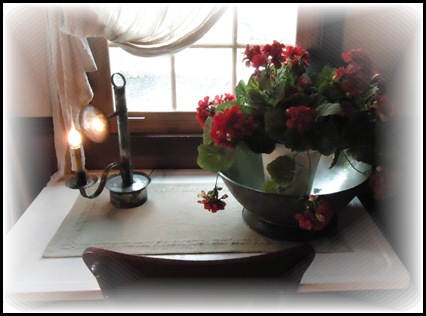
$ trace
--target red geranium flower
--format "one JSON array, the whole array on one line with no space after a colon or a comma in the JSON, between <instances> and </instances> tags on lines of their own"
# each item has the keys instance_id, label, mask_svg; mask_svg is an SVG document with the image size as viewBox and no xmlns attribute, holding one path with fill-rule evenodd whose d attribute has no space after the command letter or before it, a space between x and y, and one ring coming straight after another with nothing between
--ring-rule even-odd
<instances>
[{"instance_id":1,"label":"red geranium flower","mask_svg":"<svg viewBox=\"0 0 426 316\"><path fill-rule=\"evenodd\" d=\"M255 67L253 63L253 60L256 56L262 55L261 49L259 45L255 45L252 47L251 48L248 44L245 51L245 58L242 60L246 62L245 63L247 67L253 66L254 68L258 69L258 67ZM256 57L256 58L260 58L258 57Z\"/></svg>"},{"instance_id":2,"label":"red geranium flower","mask_svg":"<svg viewBox=\"0 0 426 316\"><path fill-rule=\"evenodd\" d=\"M265 55L271 57L270 62L274 65L275 69L280 69L282 66L282 64L285 60L284 51L285 45L274 40L272 45L268 44L263 47L262 50Z\"/></svg>"},{"instance_id":3,"label":"red geranium flower","mask_svg":"<svg viewBox=\"0 0 426 316\"><path fill-rule=\"evenodd\" d=\"M345 62L347 63L351 63L358 66L363 69L364 72L370 76L371 74L371 62L367 55L365 53L363 49L353 49L348 52L344 53L342 53L342 57Z\"/></svg>"},{"instance_id":4,"label":"red geranium flower","mask_svg":"<svg viewBox=\"0 0 426 316\"><path fill-rule=\"evenodd\" d=\"M254 128L254 124L253 117L249 116L246 117L241 111L239 106L232 106L231 108L227 108L222 112L217 112L213 119L212 129L210 135L214 141L215 145L221 145L228 148L235 148L236 144L246 136L249 136L252 132Z\"/></svg>"},{"instance_id":5,"label":"red geranium flower","mask_svg":"<svg viewBox=\"0 0 426 316\"><path fill-rule=\"evenodd\" d=\"M295 218L299 223L299 228L307 230L321 230L325 228L330 221L334 213L328 201L322 198L318 198L318 196L310 196L308 201L305 203L306 209L303 213L299 213L295 214Z\"/></svg>"},{"instance_id":6,"label":"red geranium flower","mask_svg":"<svg viewBox=\"0 0 426 316\"><path fill-rule=\"evenodd\" d=\"M288 108L285 113L289 118L286 122L286 126L291 129L296 129L301 135L312 130L315 120L316 114L316 110L312 108L302 105Z\"/></svg>"},{"instance_id":7,"label":"red geranium flower","mask_svg":"<svg viewBox=\"0 0 426 316\"><path fill-rule=\"evenodd\" d=\"M215 102L218 104L226 103L231 101L231 102L236 100L235 96L229 93L225 93L224 95L216 95L215 98Z\"/></svg>"},{"instance_id":8,"label":"red geranium flower","mask_svg":"<svg viewBox=\"0 0 426 316\"><path fill-rule=\"evenodd\" d=\"M389 170L385 170L380 166L375 168L375 172L371 175L368 183L373 192L374 199L379 200L384 200L388 197L394 195L396 188L396 175Z\"/></svg>"},{"instance_id":9,"label":"red geranium flower","mask_svg":"<svg viewBox=\"0 0 426 316\"><path fill-rule=\"evenodd\" d=\"M284 64L288 64L297 65L299 64L303 66L308 66L310 61L310 57L309 52L305 49L299 46L287 46L285 51L284 52L285 57L286 61L285 60Z\"/></svg>"},{"instance_id":10,"label":"red geranium flower","mask_svg":"<svg viewBox=\"0 0 426 316\"><path fill-rule=\"evenodd\" d=\"M223 94L225 95L216 95L214 99L210 101L209 97L207 96L202 100L199 101L196 115L196 119L200 124L203 128L207 118L210 116L214 116L215 112L215 107L219 104L235 101L236 99L234 95L227 93Z\"/></svg>"},{"instance_id":11,"label":"red geranium flower","mask_svg":"<svg viewBox=\"0 0 426 316\"><path fill-rule=\"evenodd\" d=\"M372 98L372 108L374 108L376 112L376 115L383 121L385 121L389 119L393 114L393 108L390 104L386 96L376 96Z\"/></svg>"},{"instance_id":12,"label":"red geranium flower","mask_svg":"<svg viewBox=\"0 0 426 316\"><path fill-rule=\"evenodd\" d=\"M229 196L227 194L221 195L223 196L219 198L219 191L223 189L222 188L217 186L217 180L216 178L216 183L214 189L206 193L203 189L197 196L201 198L202 198L202 200L198 200L197 202L204 205L204 209L209 211L213 213L215 213L220 210L224 210L227 203L222 200L225 199Z\"/></svg>"},{"instance_id":13,"label":"red geranium flower","mask_svg":"<svg viewBox=\"0 0 426 316\"><path fill-rule=\"evenodd\" d=\"M369 87L368 80L368 76L358 64L350 64L344 68L342 67L335 70L333 78L336 82L341 81L341 86L342 90L346 91L349 96L354 97L366 91Z\"/></svg>"},{"instance_id":14,"label":"red geranium flower","mask_svg":"<svg viewBox=\"0 0 426 316\"><path fill-rule=\"evenodd\" d=\"M299 227L302 229L308 230L312 230L314 226L314 223L315 219L310 211L305 211L302 213L297 213L295 216L296 220L300 221L299 222Z\"/></svg>"}]
</instances>

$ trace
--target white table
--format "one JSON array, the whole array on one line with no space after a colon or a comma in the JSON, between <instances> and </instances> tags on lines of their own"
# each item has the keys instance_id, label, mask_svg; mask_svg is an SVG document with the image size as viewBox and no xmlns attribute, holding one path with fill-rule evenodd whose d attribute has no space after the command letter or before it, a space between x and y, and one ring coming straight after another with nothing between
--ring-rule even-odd
<instances>
[{"instance_id":1,"label":"white table","mask_svg":"<svg viewBox=\"0 0 426 316\"><path fill-rule=\"evenodd\" d=\"M101 300L102 296L98 284L83 262L81 258L43 258L42 253L69 211L79 194L78 190L71 190L65 187L64 182L55 183L51 181L34 201L6 237L5 281L8 299L15 302ZM341 253L318 253L303 277L298 292L302 293L364 290L403 289L410 287L410 275L372 220L365 211L365 217L345 231L345 239L352 251ZM152 178L153 183L168 182L197 183L204 182L212 184L215 176L200 170L157 170ZM174 257L187 258L220 258L229 257L229 254L216 254L214 255L178 255ZM362 209L362 206L357 198L350 202Z\"/></svg>"}]
</instances>

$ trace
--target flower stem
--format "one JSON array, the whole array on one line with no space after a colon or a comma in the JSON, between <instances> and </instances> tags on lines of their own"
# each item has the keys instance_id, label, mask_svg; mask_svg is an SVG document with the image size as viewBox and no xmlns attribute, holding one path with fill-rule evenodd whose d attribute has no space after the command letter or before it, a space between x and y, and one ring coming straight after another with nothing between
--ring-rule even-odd
<instances>
[{"instance_id":1,"label":"flower stem","mask_svg":"<svg viewBox=\"0 0 426 316\"><path fill-rule=\"evenodd\" d=\"M356 168L351 162L344 151L345 150L340 151L342 152L344 156L347 161L351 166L354 170L364 175L368 174L370 172L368 171L362 171Z\"/></svg>"},{"instance_id":2,"label":"flower stem","mask_svg":"<svg viewBox=\"0 0 426 316\"><path fill-rule=\"evenodd\" d=\"M305 190L306 194L309 194L308 190L310 182L311 174L311 159L309 151L307 149L306 153L307 151L308 161L308 181L307 181Z\"/></svg>"}]
</instances>

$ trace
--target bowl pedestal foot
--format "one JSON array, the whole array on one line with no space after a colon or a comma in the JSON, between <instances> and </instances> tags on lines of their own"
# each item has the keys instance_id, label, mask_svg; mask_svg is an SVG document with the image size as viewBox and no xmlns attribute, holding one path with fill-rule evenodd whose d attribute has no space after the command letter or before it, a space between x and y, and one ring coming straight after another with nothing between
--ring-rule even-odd
<instances>
[{"instance_id":1,"label":"bowl pedestal foot","mask_svg":"<svg viewBox=\"0 0 426 316\"><path fill-rule=\"evenodd\" d=\"M250 228L264 236L273 239L277 240L296 241L307 241L311 239L316 239L325 236L335 229L336 223L336 215L327 226L327 227L320 231L315 231L301 230L298 226L282 225L272 223L261 218L257 216L245 208L243 208L242 212L242 216L244 221Z\"/></svg>"}]
</instances>

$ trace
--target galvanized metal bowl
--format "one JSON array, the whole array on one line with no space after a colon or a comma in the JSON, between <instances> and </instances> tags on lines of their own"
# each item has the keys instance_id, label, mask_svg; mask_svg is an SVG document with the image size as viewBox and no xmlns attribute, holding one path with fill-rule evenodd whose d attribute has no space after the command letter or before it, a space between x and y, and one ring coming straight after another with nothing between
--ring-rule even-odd
<instances>
[{"instance_id":1,"label":"galvanized metal bowl","mask_svg":"<svg viewBox=\"0 0 426 316\"><path fill-rule=\"evenodd\" d=\"M314 181L307 191L301 194L272 193L266 192L262 189L265 178L264 169L261 155L246 152L238 158L237 162L232 168L219 174L230 192L243 207L243 218L249 227L270 238L298 241L321 237L333 229L335 218L323 230L317 231L300 229L298 222L295 218L295 214L305 211L305 201L300 197L307 197L312 193L328 200L336 214L346 206L356 196L358 188L368 177L371 166L344 156L341 156L334 167L330 169L332 161L332 156L321 156L317 167L313 174Z\"/></svg>"}]
</instances>

